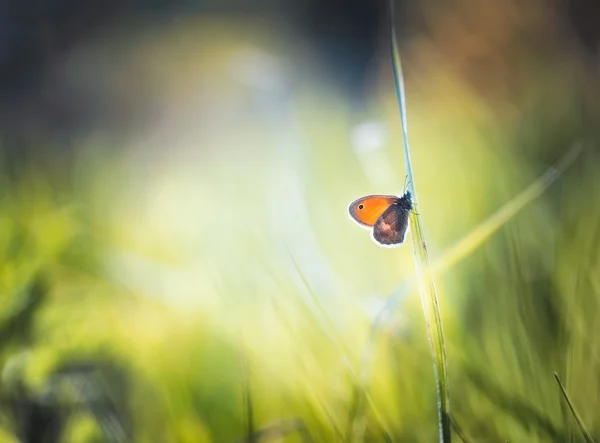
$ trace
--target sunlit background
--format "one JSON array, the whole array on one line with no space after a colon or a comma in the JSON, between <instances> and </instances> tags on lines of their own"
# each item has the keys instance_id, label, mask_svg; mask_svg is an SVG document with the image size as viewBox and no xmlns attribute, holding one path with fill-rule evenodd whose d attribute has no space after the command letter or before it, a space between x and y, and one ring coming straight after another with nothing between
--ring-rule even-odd
<instances>
[{"instance_id":1,"label":"sunlit background","mask_svg":"<svg viewBox=\"0 0 600 443\"><path fill-rule=\"evenodd\" d=\"M390 60L386 3L372 0L148 1L6 0L0 4L0 342L1 348L0 441L32 443L77 442L433 442L438 436L434 373L419 296L412 288L415 266L410 242L400 249L381 249L348 217L347 204L366 194L402 193L406 175L399 115ZM395 17L405 78L414 177L431 260L442 265L435 276L446 338L452 414L468 442L580 442L583 437L553 377L557 371L591 435L600 440L600 330L597 321L600 305L600 7L593 1L454 0L450 2L398 0ZM575 145L582 150L570 166L543 192L483 241L470 242L463 258L448 262L448 251L550 169ZM369 334L376 317L391 295L396 302L371 343Z\"/></svg>"}]
</instances>

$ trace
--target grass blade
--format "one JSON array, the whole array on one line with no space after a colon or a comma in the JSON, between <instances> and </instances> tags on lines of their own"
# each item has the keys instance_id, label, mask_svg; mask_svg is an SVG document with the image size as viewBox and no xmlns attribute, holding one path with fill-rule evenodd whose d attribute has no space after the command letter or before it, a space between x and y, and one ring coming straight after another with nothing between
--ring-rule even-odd
<instances>
[{"instance_id":1,"label":"grass blade","mask_svg":"<svg viewBox=\"0 0 600 443\"><path fill-rule=\"evenodd\" d=\"M587 443L594 443L594 440L589 433L582 419L579 414L575 408L568 395L565 388L560 379L558 374L554 371L554 376L556 380L564 398L576 421L581 431L584 438Z\"/></svg>"},{"instance_id":2,"label":"grass blade","mask_svg":"<svg viewBox=\"0 0 600 443\"><path fill-rule=\"evenodd\" d=\"M408 138L404 85L394 23L394 0L390 0L390 46L396 91L399 104L404 145L404 151L408 184L408 190L411 192L414 206L414 211L411 215L412 238L415 267L419 289L433 360L438 400L438 408L440 441L444 443L451 441L451 433L452 423L450 415L450 409L446 355L442 323L434 281L429 268L429 258L420 215L414 177L412 171Z\"/></svg>"},{"instance_id":3,"label":"grass blade","mask_svg":"<svg viewBox=\"0 0 600 443\"><path fill-rule=\"evenodd\" d=\"M463 443L470 443L462 430L462 429L454 418L452 418L452 425L454 430L456 434Z\"/></svg>"},{"instance_id":4,"label":"grass blade","mask_svg":"<svg viewBox=\"0 0 600 443\"><path fill-rule=\"evenodd\" d=\"M449 270L457 263L467 257L521 210L525 206L536 198L552 184L579 156L583 150L583 146L579 143L575 143L556 163L540 176L530 185L453 245L431 264L427 273L421 276L422 279L431 274L438 276ZM361 357L360 378L365 395L367 395L370 372L376 341L380 331L397 307L400 302L417 289L417 285L410 281L405 281L391 294L372 322L368 339ZM458 428L454 426L455 433L462 441L467 440Z\"/></svg>"},{"instance_id":5,"label":"grass blade","mask_svg":"<svg viewBox=\"0 0 600 443\"><path fill-rule=\"evenodd\" d=\"M256 443L258 439L255 428L254 413L252 394L250 384L250 376L245 358L245 356L242 356L241 365L241 374L242 390L244 414L245 434L246 436L244 440L247 443Z\"/></svg>"},{"instance_id":6,"label":"grass blade","mask_svg":"<svg viewBox=\"0 0 600 443\"><path fill-rule=\"evenodd\" d=\"M568 169L584 150L584 146L580 143L575 143L553 166L549 168L525 189L482 222L443 253L431 264L428 270L431 275L439 276L450 269L456 264L468 256L479 247L522 209L528 204L539 196L563 173ZM380 314L378 315L376 323L378 324L384 321L384 314L390 315L399 299L403 299L413 289L403 282L400 286L396 288Z\"/></svg>"},{"instance_id":7,"label":"grass blade","mask_svg":"<svg viewBox=\"0 0 600 443\"><path fill-rule=\"evenodd\" d=\"M584 147L579 143L575 143L554 166L550 168L519 194L504 205L497 211L477 226L468 234L458 241L429 266L429 273L438 276L452 268L456 263L467 257L521 210L525 206L536 198L556 180L574 161L581 153ZM361 358L361 381L364 391L367 392L371 366L376 340L381 329L385 324L400 302L416 289L416 284L406 281L396 288L376 316L371 325L369 336ZM459 430L454 426L455 433L463 440Z\"/></svg>"},{"instance_id":8,"label":"grass blade","mask_svg":"<svg viewBox=\"0 0 600 443\"><path fill-rule=\"evenodd\" d=\"M469 255L529 203L542 194L579 156L585 147L580 143L574 143L553 166L549 168L530 185L475 228L467 235L461 239L432 264L429 270L438 276L461 260Z\"/></svg>"},{"instance_id":9,"label":"grass blade","mask_svg":"<svg viewBox=\"0 0 600 443\"><path fill-rule=\"evenodd\" d=\"M318 298L299 266L292 253L288 250L288 254L295 269L311 298L319 313L319 320L324 323L323 330L331 341L338 346L342 353L343 359L349 372L353 379L354 383L354 403L349 414L348 426L346 438L347 441L361 441L366 424L365 415L366 407L369 407L382 434L386 442L391 442L389 433L385 427L380 413L371 398L364 379L358 377L350 362L350 353L348 349Z\"/></svg>"}]
</instances>

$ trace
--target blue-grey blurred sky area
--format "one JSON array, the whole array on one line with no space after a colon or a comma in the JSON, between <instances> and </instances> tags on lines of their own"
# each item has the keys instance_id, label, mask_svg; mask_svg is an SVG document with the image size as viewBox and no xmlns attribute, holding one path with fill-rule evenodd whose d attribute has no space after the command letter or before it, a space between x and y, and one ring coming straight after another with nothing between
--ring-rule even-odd
<instances>
[{"instance_id":1,"label":"blue-grey blurred sky area","mask_svg":"<svg viewBox=\"0 0 600 443\"><path fill-rule=\"evenodd\" d=\"M383 1L351 0L222 1L178 0L171 1L149 0L92 0L85 2L70 0L1 0L0 5L0 90L2 130L7 133L19 129L26 130L28 124L43 127L45 131L67 134L80 129L92 130L120 117L105 114L118 113L118 104L98 103L99 98L90 93L79 73L69 72L65 65L76 51L92 51L88 46L101 39L117 46L136 36L154 33L179 21L184 22L197 17L199 29L212 19L221 22L230 19L236 23L260 21L264 26L272 28L268 34L274 39L298 39L303 49L312 52L323 70L320 74L334 78L342 93L356 101L356 106L364 105L367 78L374 56L385 54L387 34L385 27L387 3ZM439 8L435 1L421 2L398 0L397 23L400 38L434 34L450 20L456 21L456 26L465 29L477 27L476 22L485 23L486 15L462 14L463 1L452 1ZM528 8L548 9L557 21L555 32L560 33L563 40L575 39L581 48L597 58L599 4L592 0L572 0L567 2L557 1L535 1L535 5L521 8L526 16ZM474 9L502 16L502 8L511 8L511 2L503 2L499 5L481 0ZM287 54L293 64L295 54L291 52ZM301 47L291 45L291 50L301 51ZM109 57L108 63L117 63ZM520 9L516 4L514 14ZM441 54L449 58L453 54Z\"/></svg>"},{"instance_id":2,"label":"blue-grey blurred sky area","mask_svg":"<svg viewBox=\"0 0 600 443\"><path fill-rule=\"evenodd\" d=\"M107 110L98 110L100 104L93 101L98 98L79 89L84 81L65 67L74 53L93 50L85 47L100 40L118 46L141 35L157 33L180 22L187 26L196 18L199 31L211 21L254 24L257 20L272 28L271 38L276 39L297 36L319 55L329 74L336 77L346 92L361 101L367 67L377 49L384 4L375 2L265 1L141 1L95 0L87 2L70 1L3 1L0 5L0 90L2 102L2 117L4 131L33 121L49 130L66 133L85 127L89 129L109 121L112 116L102 115L116 110L108 104ZM108 63L117 63L109 57ZM206 34L197 38L207 39Z\"/></svg>"}]
</instances>

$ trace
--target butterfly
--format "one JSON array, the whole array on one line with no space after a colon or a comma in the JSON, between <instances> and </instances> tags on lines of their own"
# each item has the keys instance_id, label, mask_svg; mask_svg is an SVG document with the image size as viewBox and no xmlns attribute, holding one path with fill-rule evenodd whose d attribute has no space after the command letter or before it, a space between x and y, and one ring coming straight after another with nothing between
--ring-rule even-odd
<instances>
[{"instance_id":1,"label":"butterfly","mask_svg":"<svg viewBox=\"0 0 600 443\"><path fill-rule=\"evenodd\" d=\"M368 229L372 229L371 235L373 240L379 245L383 247L392 248L401 246L404 242L409 231L409 217L413 207L411 192L407 191L401 197L394 195L371 195L360 198L351 203L348 208L349 213L352 219L360 225Z\"/></svg>"}]
</instances>

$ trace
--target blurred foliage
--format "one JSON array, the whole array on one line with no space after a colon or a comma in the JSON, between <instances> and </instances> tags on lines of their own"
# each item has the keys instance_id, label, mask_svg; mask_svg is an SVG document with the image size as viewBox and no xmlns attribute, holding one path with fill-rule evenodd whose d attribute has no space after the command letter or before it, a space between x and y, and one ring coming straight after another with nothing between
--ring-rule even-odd
<instances>
[{"instance_id":1,"label":"blurred foliage","mask_svg":"<svg viewBox=\"0 0 600 443\"><path fill-rule=\"evenodd\" d=\"M45 424L69 442L235 442L254 429L263 441L338 441L346 434L361 356L373 316L388 295L413 276L410 248L386 250L375 247L367 233L349 222L345 205L362 194L401 192L404 182L400 129L389 63L383 54L372 80L368 118L382 123L371 134L374 146L356 141L356 116L293 35L247 20L242 23L208 20L181 24L126 39L119 31L71 54L64 71L81 80L83 90L114 105L118 120L139 109L122 131L109 134L98 131L78 140L67 161L58 148L44 150L43 135L28 138L40 151L16 165L8 159L2 163L0 214L2 405L2 441L57 441L57 437L32 435ZM471 255L437 279L448 349L451 403L454 415L470 442L580 441L580 435L552 376L557 370L591 434L600 439L598 338L594 321L600 308L600 208L593 195L599 188L598 89L586 63L564 48L537 58L529 51L511 78L518 86L517 95L485 94L435 51L435 38L418 37L404 43L410 134L415 174L430 253L433 260L541 174L574 143L584 143L584 154L559 180ZM384 431L393 441L430 442L437 436L434 374L417 293L409 293L379 336L370 379L371 400L365 441L383 441Z\"/></svg>"}]
</instances>

